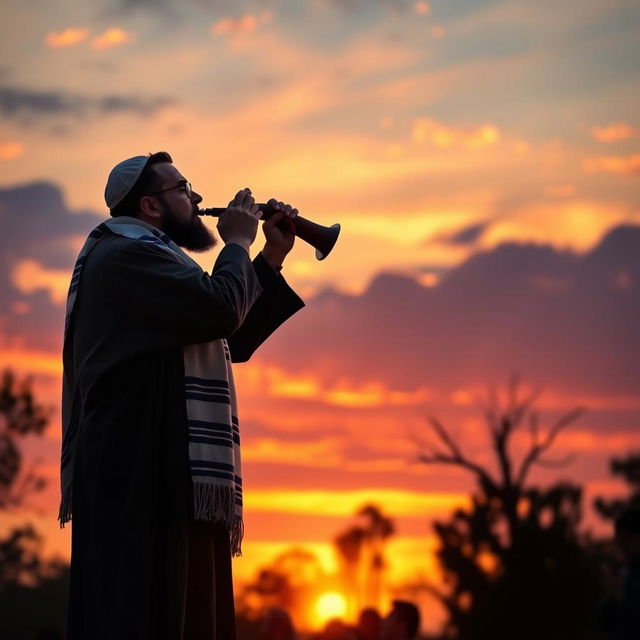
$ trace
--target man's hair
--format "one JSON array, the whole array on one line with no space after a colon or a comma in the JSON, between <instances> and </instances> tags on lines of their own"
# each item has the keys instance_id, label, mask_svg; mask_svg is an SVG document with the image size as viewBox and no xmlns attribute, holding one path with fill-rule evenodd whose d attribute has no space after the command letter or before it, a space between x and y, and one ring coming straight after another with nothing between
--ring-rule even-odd
<instances>
[{"instance_id":1,"label":"man's hair","mask_svg":"<svg viewBox=\"0 0 640 640\"><path fill-rule=\"evenodd\" d=\"M627 508L622 511L615 520L615 532L617 536L623 532L633 535L637 535L640 534L640 508Z\"/></svg>"},{"instance_id":2,"label":"man's hair","mask_svg":"<svg viewBox=\"0 0 640 640\"><path fill-rule=\"evenodd\" d=\"M127 216L131 216L136 217L140 211L140 200L142 197L160 189L160 179L154 168L155 165L162 163L172 163L172 159L168 152L160 151L155 153L149 154L147 162L140 175L124 199L109 211L112 217Z\"/></svg>"},{"instance_id":3,"label":"man's hair","mask_svg":"<svg viewBox=\"0 0 640 640\"><path fill-rule=\"evenodd\" d=\"M393 604L393 609L397 612L398 616L404 623L408 638L413 638L417 635L420 624L420 615L416 606L411 602L400 600L395 600L391 603Z\"/></svg>"}]
</instances>

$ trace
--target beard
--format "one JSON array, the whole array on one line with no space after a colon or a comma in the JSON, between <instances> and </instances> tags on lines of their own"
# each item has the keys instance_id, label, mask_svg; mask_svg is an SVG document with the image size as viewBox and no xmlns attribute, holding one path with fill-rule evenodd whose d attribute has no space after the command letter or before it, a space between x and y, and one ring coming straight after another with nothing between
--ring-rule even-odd
<instances>
[{"instance_id":1,"label":"beard","mask_svg":"<svg viewBox=\"0 0 640 640\"><path fill-rule=\"evenodd\" d=\"M185 222L177 220L168 204L165 201L165 212L162 230L179 246L190 251L197 253L202 253L207 251L217 244L216 239L203 223L200 216L196 214L197 208L193 208L193 216L189 221Z\"/></svg>"}]
</instances>

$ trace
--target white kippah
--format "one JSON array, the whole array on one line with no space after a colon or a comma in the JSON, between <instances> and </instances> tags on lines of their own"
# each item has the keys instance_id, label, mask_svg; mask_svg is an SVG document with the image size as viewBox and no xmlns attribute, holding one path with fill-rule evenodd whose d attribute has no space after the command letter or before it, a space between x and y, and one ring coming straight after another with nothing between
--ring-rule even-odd
<instances>
[{"instance_id":1,"label":"white kippah","mask_svg":"<svg viewBox=\"0 0 640 640\"><path fill-rule=\"evenodd\" d=\"M149 156L136 156L127 159L116 165L110 172L105 189L105 202L110 210L114 209L127 195L138 179L149 159Z\"/></svg>"}]
</instances>

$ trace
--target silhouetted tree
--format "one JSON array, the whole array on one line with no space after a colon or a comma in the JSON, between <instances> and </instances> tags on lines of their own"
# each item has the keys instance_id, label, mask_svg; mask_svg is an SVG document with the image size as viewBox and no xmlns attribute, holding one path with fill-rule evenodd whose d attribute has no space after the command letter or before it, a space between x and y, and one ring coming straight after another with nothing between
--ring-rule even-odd
<instances>
[{"instance_id":1,"label":"silhouetted tree","mask_svg":"<svg viewBox=\"0 0 640 640\"><path fill-rule=\"evenodd\" d=\"M360 587L361 581L360 574L362 549L366 533L362 526L353 526L334 537L334 543L341 566L341 574L343 585L343 592L346 596L348 613L349 617L354 617L361 607L360 596Z\"/></svg>"},{"instance_id":2,"label":"silhouetted tree","mask_svg":"<svg viewBox=\"0 0 640 640\"><path fill-rule=\"evenodd\" d=\"M376 505L370 504L362 508L357 515L365 519L366 524L364 528L365 536L365 595L364 606L379 609L381 605L383 575L386 568L386 562L384 552L384 548L387 541L395 532L395 527L393 521L384 515Z\"/></svg>"},{"instance_id":3,"label":"silhouetted tree","mask_svg":"<svg viewBox=\"0 0 640 640\"><path fill-rule=\"evenodd\" d=\"M612 475L621 477L629 487L630 492L629 496L611 499L607 499L602 497L597 497L594 502L595 508L602 518L609 521L613 520L626 508L632 507L640 508L640 452L635 452L623 457L616 457L610 460L610 470Z\"/></svg>"},{"instance_id":4,"label":"silhouetted tree","mask_svg":"<svg viewBox=\"0 0 640 640\"><path fill-rule=\"evenodd\" d=\"M317 558L314 554L304 549L293 547L281 553L268 567L261 568L253 582L246 585L236 598L238 614L243 620L242 624L248 628L246 621L254 623L263 617L268 610L275 607L287 610L296 621L311 609L313 599L325 578ZM258 625L252 624L251 629L257 629Z\"/></svg>"},{"instance_id":5,"label":"silhouetted tree","mask_svg":"<svg viewBox=\"0 0 640 640\"><path fill-rule=\"evenodd\" d=\"M384 547L389 537L393 535L395 529L393 521L384 515L377 505L369 504L362 507L357 513L360 523L345 530L334 538L334 544L342 565L343 588L348 600L349 614L353 615L364 607L379 608L382 589L383 576L386 565L384 554Z\"/></svg>"},{"instance_id":6,"label":"silhouetted tree","mask_svg":"<svg viewBox=\"0 0 640 640\"><path fill-rule=\"evenodd\" d=\"M31 380L27 378L18 384L12 370L4 370L0 386L0 509L9 509L20 506L29 494L40 491L46 486L46 480L31 469L23 473L23 458L18 441L29 435L41 435L48 422L49 411L35 402L31 386Z\"/></svg>"},{"instance_id":7,"label":"silhouetted tree","mask_svg":"<svg viewBox=\"0 0 640 640\"><path fill-rule=\"evenodd\" d=\"M42 561L42 538L30 523L12 529L0 543L0 637L24 639L39 637L61 637L66 611L66 599L68 587L68 565L59 561ZM41 436L48 422L50 410L37 403L34 397L31 380L27 378L19 382L11 370L4 370L0 382L0 510L13 511L24 506L30 496L43 490L47 481L35 470L35 465L25 468L21 445L23 440L30 436Z\"/></svg>"},{"instance_id":8,"label":"silhouetted tree","mask_svg":"<svg viewBox=\"0 0 640 640\"><path fill-rule=\"evenodd\" d=\"M428 447L418 458L424 464L448 464L470 471L477 481L470 508L457 510L449 522L438 522L433 526L440 541L438 557L444 573L446 592L435 590L450 615L445 628L445 636L462 640L498 640L515 638L526 640L579 638L583 640L600 637L595 622L595 606L601 591L600 576L596 560L586 548L590 542L578 532L581 515L581 487L562 482L545 490L527 485L528 476L534 464L549 464L545 457L559 433L582 413L579 408L564 415L543 433L539 426L538 413L532 408L540 390L519 400L518 381L511 382L505 407L493 394L486 412L486 420L497 472L468 458L446 428L435 418L430 418L430 426L440 444ZM531 444L520 462L516 461L510 447L513 435L527 425ZM551 464L567 464L566 459Z\"/></svg>"}]
</instances>

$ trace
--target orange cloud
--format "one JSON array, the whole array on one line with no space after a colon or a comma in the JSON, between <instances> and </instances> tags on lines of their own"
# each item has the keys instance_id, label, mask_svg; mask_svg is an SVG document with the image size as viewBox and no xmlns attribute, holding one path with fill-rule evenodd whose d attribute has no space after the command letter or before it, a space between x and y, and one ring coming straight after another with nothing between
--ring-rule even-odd
<instances>
[{"instance_id":1,"label":"orange cloud","mask_svg":"<svg viewBox=\"0 0 640 640\"><path fill-rule=\"evenodd\" d=\"M211 28L211 33L216 36L228 34L244 34L254 32L259 24L264 24L272 22L272 15L268 10L257 15L252 14L248 14L238 17L225 17L213 24Z\"/></svg>"},{"instance_id":2,"label":"orange cloud","mask_svg":"<svg viewBox=\"0 0 640 640\"><path fill-rule=\"evenodd\" d=\"M637 136L638 132L631 126L625 123L617 123L613 124L592 128L590 132L592 137L598 141L604 143L609 143L629 139Z\"/></svg>"},{"instance_id":3,"label":"orange cloud","mask_svg":"<svg viewBox=\"0 0 640 640\"><path fill-rule=\"evenodd\" d=\"M124 44L133 40L134 34L117 27L113 27L108 29L103 33L95 37L91 42L92 49L97 50L101 50L110 48Z\"/></svg>"},{"instance_id":4,"label":"orange cloud","mask_svg":"<svg viewBox=\"0 0 640 640\"><path fill-rule=\"evenodd\" d=\"M248 510L278 513L290 513L303 515L321 515L335 517L349 517L365 504L381 504L385 506L385 513L391 516L412 516L425 517L429 514L448 512L469 505L469 495L459 492L416 492L384 488L377 488L339 491L326 491L318 490L302 491L287 489L260 489L248 491L245 497L245 504Z\"/></svg>"},{"instance_id":5,"label":"orange cloud","mask_svg":"<svg viewBox=\"0 0 640 640\"><path fill-rule=\"evenodd\" d=\"M610 173L632 175L640 174L640 154L628 156L607 156L592 158L588 158L584 160L584 166L585 170L591 173Z\"/></svg>"},{"instance_id":6,"label":"orange cloud","mask_svg":"<svg viewBox=\"0 0 640 640\"><path fill-rule=\"evenodd\" d=\"M16 347L10 347L6 348L0 348L0 361L2 367L10 366L15 371L21 374L42 374L56 376L62 374L62 362L60 354L53 354L46 352L28 350Z\"/></svg>"},{"instance_id":7,"label":"orange cloud","mask_svg":"<svg viewBox=\"0 0 640 640\"><path fill-rule=\"evenodd\" d=\"M413 122L412 135L412 140L417 143L428 143L443 148L449 148L453 146L464 146L468 148L480 148L495 145L500 139L500 133L496 126L490 125L485 125L472 129L458 129L444 125L428 118L418 118Z\"/></svg>"},{"instance_id":8,"label":"orange cloud","mask_svg":"<svg viewBox=\"0 0 640 640\"><path fill-rule=\"evenodd\" d=\"M12 282L21 292L29 294L42 289L48 290L51 301L57 304L62 304L65 302L69 285L69 274L67 270L58 270L45 268L37 260L27 259L19 262L14 268L11 275Z\"/></svg>"},{"instance_id":9,"label":"orange cloud","mask_svg":"<svg viewBox=\"0 0 640 640\"><path fill-rule=\"evenodd\" d=\"M610 433L603 434L585 430L575 430L569 429L561 435L554 446L556 451L565 451L585 453L601 453L606 452L610 455L615 455L633 449L637 449L640 445L640 435L626 432ZM553 451L551 451L548 458L553 458Z\"/></svg>"},{"instance_id":10,"label":"orange cloud","mask_svg":"<svg viewBox=\"0 0 640 640\"><path fill-rule=\"evenodd\" d=\"M75 28L71 27L58 32L52 32L48 33L45 39L46 45L52 48L61 48L70 47L85 41L89 36L90 31L85 28Z\"/></svg>"},{"instance_id":11,"label":"orange cloud","mask_svg":"<svg viewBox=\"0 0 640 640\"><path fill-rule=\"evenodd\" d=\"M10 160L23 155L25 148L23 144L19 142L9 142L5 143L0 143L0 161Z\"/></svg>"},{"instance_id":12,"label":"orange cloud","mask_svg":"<svg viewBox=\"0 0 640 640\"><path fill-rule=\"evenodd\" d=\"M246 381L255 389L264 389L268 395L274 397L314 401L340 407L359 408L367 408L387 406L418 406L429 400L433 394L428 388L422 387L409 392L391 389L379 382L371 382L357 386L346 380L338 380L331 386L324 385L321 380L312 374L292 375L275 367L263 367L254 363L246 372Z\"/></svg>"},{"instance_id":13,"label":"orange cloud","mask_svg":"<svg viewBox=\"0 0 640 640\"><path fill-rule=\"evenodd\" d=\"M430 13L431 9L429 3L422 0L420 0L414 3L414 8L416 13L423 15Z\"/></svg>"},{"instance_id":14,"label":"orange cloud","mask_svg":"<svg viewBox=\"0 0 640 640\"><path fill-rule=\"evenodd\" d=\"M294 446L289 442L285 442L272 438L259 438L254 440L244 441L242 447L243 460L250 462L257 462L273 464L288 464L330 468L335 468L343 463L343 458L339 451L342 447L342 441L335 438L328 438L307 442L296 442Z\"/></svg>"}]
</instances>

